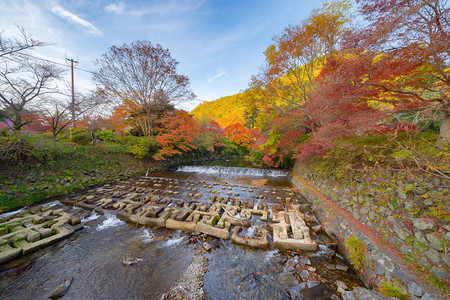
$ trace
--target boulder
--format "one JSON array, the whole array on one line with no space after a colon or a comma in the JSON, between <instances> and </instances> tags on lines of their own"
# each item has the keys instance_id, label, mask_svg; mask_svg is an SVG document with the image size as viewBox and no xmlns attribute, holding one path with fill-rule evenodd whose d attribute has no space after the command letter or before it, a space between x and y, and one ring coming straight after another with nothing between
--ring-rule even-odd
<instances>
[{"instance_id":1,"label":"boulder","mask_svg":"<svg viewBox=\"0 0 450 300\"><path fill-rule=\"evenodd\" d=\"M62 297L66 294L74 280L73 278L67 279L66 278L62 281L64 282L58 286L49 296L50 299L57 299Z\"/></svg>"}]
</instances>

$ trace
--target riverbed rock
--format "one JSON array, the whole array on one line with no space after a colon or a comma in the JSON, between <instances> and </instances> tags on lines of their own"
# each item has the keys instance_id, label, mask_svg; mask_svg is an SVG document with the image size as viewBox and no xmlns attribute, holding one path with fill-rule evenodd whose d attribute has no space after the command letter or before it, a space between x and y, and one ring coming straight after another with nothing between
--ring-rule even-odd
<instances>
[{"instance_id":1,"label":"riverbed rock","mask_svg":"<svg viewBox=\"0 0 450 300\"><path fill-rule=\"evenodd\" d=\"M348 290L348 286L343 282L338 280L337 282L336 280L336 284L338 288L337 291L337 292L342 294L344 292Z\"/></svg>"},{"instance_id":2,"label":"riverbed rock","mask_svg":"<svg viewBox=\"0 0 450 300\"><path fill-rule=\"evenodd\" d=\"M304 257L303 257L299 259L299 263L304 266L309 265L311 265L311 263L308 257L306 256Z\"/></svg>"},{"instance_id":3,"label":"riverbed rock","mask_svg":"<svg viewBox=\"0 0 450 300\"><path fill-rule=\"evenodd\" d=\"M122 260L123 264L124 265L128 266L133 265L138 264L138 263L143 261L143 259L139 258L134 258L128 257Z\"/></svg>"},{"instance_id":4,"label":"riverbed rock","mask_svg":"<svg viewBox=\"0 0 450 300\"><path fill-rule=\"evenodd\" d=\"M299 275L302 280L306 282L307 281L308 281L310 277L310 273L306 270L303 270Z\"/></svg>"},{"instance_id":5,"label":"riverbed rock","mask_svg":"<svg viewBox=\"0 0 450 300\"><path fill-rule=\"evenodd\" d=\"M374 300L389 300L389 298L376 291L369 290L365 288L360 287L356 287L353 291L346 291L342 293L343 300L365 300L369 299Z\"/></svg>"},{"instance_id":6,"label":"riverbed rock","mask_svg":"<svg viewBox=\"0 0 450 300\"><path fill-rule=\"evenodd\" d=\"M347 272L349 267L344 265L338 264L336 265L336 269L344 272Z\"/></svg>"},{"instance_id":7,"label":"riverbed rock","mask_svg":"<svg viewBox=\"0 0 450 300\"><path fill-rule=\"evenodd\" d=\"M64 278L63 283L58 286L49 296L50 299L57 299L63 297L68 291L70 287L73 282L73 277L69 279Z\"/></svg>"},{"instance_id":8,"label":"riverbed rock","mask_svg":"<svg viewBox=\"0 0 450 300\"><path fill-rule=\"evenodd\" d=\"M203 247L206 251L210 251L211 250L211 246L206 242L203 243Z\"/></svg>"}]
</instances>

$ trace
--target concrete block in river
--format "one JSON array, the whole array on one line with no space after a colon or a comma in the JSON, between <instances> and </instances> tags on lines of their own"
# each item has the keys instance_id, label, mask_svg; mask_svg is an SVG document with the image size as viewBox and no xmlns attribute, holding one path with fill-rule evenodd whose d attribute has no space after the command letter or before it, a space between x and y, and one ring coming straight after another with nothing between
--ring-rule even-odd
<instances>
[{"instance_id":1,"label":"concrete block in river","mask_svg":"<svg viewBox=\"0 0 450 300\"><path fill-rule=\"evenodd\" d=\"M1 246L0 247L0 264L1 264L8 261L18 257L22 255L22 249L20 248L14 248L9 245L7 243Z\"/></svg>"},{"instance_id":2,"label":"concrete block in river","mask_svg":"<svg viewBox=\"0 0 450 300\"><path fill-rule=\"evenodd\" d=\"M288 214L284 211L274 211L274 218L278 223L272 225L273 229L273 247L283 250L295 249L307 251L316 251L318 247L317 243L310 238L309 230L304 221L297 205L292 205L288 207ZM288 231L290 228L292 232L292 238L289 237ZM289 225L286 221L286 215L288 216L290 223Z\"/></svg>"},{"instance_id":3,"label":"concrete block in river","mask_svg":"<svg viewBox=\"0 0 450 300\"><path fill-rule=\"evenodd\" d=\"M267 234L268 234L267 230L263 229L261 229L260 233L260 237L253 237L241 236L238 234L242 231L242 227L238 226L234 228L234 231L232 237L232 243L233 243L246 246L250 246L256 248L264 249L268 249L270 248L270 244L268 240L267 239Z\"/></svg>"}]
</instances>

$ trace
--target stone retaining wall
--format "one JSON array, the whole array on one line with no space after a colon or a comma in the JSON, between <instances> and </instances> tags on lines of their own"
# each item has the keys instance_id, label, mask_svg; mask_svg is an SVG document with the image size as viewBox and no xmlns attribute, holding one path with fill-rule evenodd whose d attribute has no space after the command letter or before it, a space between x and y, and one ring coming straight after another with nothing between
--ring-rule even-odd
<instances>
[{"instance_id":1,"label":"stone retaining wall","mask_svg":"<svg viewBox=\"0 0 450 300\"><path fill-rule=\"evenodd\" d=\"M402 293L409 294L411 299L445 299L445 295L433 285L429 284L431 279L440 282L448 288L450 257L445 249L450 236L448 224L431 217L417 217L407 213L407 208L415 204L411 195L402 195L405 201L397 207L385 206L377 202L377 193L373 192L366 197L360 196L363 183L346 184L345 187L329 179L324 179L314 174L308 167L296 162L293 169L292 182L313 206L314 211L321 222L327 234L339 243L340 250L346 255L349 253L345 246L345 241L350 237L355 236L366 245L364 266L358 271L360 277L366 285L378 289L383 285L397 286ZM394 191L396 199L400 199L398 191Z\"/></svg>"}]
</instances>

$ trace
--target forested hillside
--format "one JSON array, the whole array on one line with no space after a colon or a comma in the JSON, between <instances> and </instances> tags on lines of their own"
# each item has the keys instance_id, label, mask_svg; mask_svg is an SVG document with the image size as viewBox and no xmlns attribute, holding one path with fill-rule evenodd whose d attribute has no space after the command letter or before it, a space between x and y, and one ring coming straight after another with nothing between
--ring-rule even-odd
<instances>
[{"instance_id":1,"label":"forested hillside","mask_svg":"<svg viewBox=\"0 0 450 300\"><path fill-rule=\"evenodd\" d=\"M242 92L234 95L222 97L216 100L199 104L195 109L194 109L189 113L198 121L209 119L215 121L223 128L227 127L232 124L239 123L244 124L245 120L244 115L246 106Z\"/></svg>"}]
</instances>

